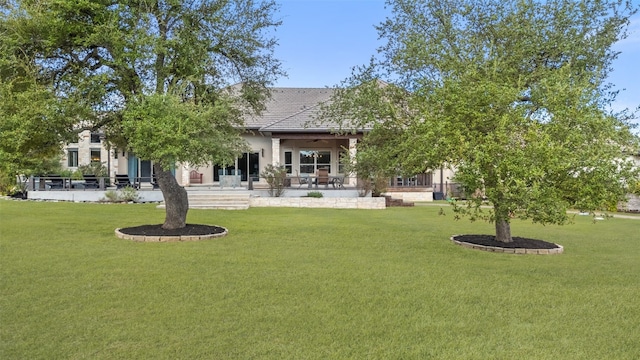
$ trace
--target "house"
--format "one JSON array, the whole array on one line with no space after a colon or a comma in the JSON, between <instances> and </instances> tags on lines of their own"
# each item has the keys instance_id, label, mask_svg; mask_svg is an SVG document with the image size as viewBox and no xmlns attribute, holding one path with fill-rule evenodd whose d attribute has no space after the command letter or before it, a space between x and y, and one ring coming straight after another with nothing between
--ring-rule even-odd
<instances>
[{"instance_id":1,"label":"house","mask_svg":"<svg viewBox=\"0 0 640 360\"><path fill-rule=\"evenodd\" d=\"M233 163L226 166L218 164L196 170L203 173L203 184L214 184L220 182L220 175L231 174L240 176L242 182L248 181L250 177L255 181L259 181L259 174L268 163L284 165L290 175L305 174L315 174L319 168L328 169L330 175L346 175L339 162L340 154L348 149L355 151L355 145L362 134L357 134L346 136L333 134L328 125L314 124L314 116L318 114L320 104L329 100L333 90L325 88L274 88L265 110L260 116L253 116L245 119L246 132L244 136L252 151L245 154ZM181 183L186 185L189 181L188 175L191 169L182 167L183 176ZM355 185L355 177L347 181Z\"/></svg>"},{"instance_id":2,"label":"house","mask_svg":"<svg viewBox=\"0 0 640 360\"><path fill-rule=\"evenodd\" d=\"M85 130L80 133L77 142L64 145L63 156L61 160L61 164L63 168L72 171L76 171L79 166L97 162L98 163L103 163L109 170L110 177L114 178L114 174L119 173L119 156L127 156L116 149L109 148L105 144L104 134L97 132L92 132Z\"/></svg>"},{"instance_id":3,"label":"house","mask_svg":"<svg viewBox=\"0 0 640 360\"><path fill-rule=\"evenodd\" d=\"M357 141L362 138L363 133L347 134L337 134L333 132L330 125L319 123L315 120L322 104L330 100L333 90L328 88L273 88L270 100L266 104L266 108L260 116L253 116L245 119L246 132L243 136L252 149L235 160L233 164L212 164L206 167L194 168L186 164L177 164L175 173L178 183L184 186L220 186L221 176L228 175L237 175L245 188L249 181L261 184L260 175L267 164L282 164L291 176L314 175L318 169L327 169L330 176L345 176L345 186L355 187L357 180L355 174L346 174L339 160L347 151L355 155ZM118 174L127 174L132 178L150 179L153 171L151 162L139 159L130 154L113 149L100 148L100 157L97 150L101 144L96 142L80 143L66 145L64 164L74 170L73 166L86 161L84 153L88 152L92 154L90 160L106 162L111 178ZM411 177L390 179L390 192L397 192L399 197L411 201L432 199L433 185L432 174L429 172ZM433 180L446 179L452 177L449 170L438 171ZM96 134L84 134L82 139L97 140ZM197 184L192 183L192 170L198 173ZM80 150L88 146L89 150Z\"/></svg>"}]
</instances>

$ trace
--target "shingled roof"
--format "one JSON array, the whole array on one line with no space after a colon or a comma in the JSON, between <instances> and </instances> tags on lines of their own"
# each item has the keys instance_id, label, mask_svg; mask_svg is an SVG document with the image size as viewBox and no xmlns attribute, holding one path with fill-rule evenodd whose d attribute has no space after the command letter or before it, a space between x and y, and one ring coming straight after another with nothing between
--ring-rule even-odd
<instances>
[{"instance_id":1,"label":"shingled roof","mask_svg":"<svg viewBox=\"0 0 640 360\"><path fill-rule=\"evenodd\" d=\"M319 111L320 105L329 101L334 89L326 88L271 88L271 99L265 104L266 108L260 116L253 116L245 119L245 124L247 128L267 132L290 132L329 131L331 126L327 124L315 124L314 120Z\"/></svg>"}]
</instances>

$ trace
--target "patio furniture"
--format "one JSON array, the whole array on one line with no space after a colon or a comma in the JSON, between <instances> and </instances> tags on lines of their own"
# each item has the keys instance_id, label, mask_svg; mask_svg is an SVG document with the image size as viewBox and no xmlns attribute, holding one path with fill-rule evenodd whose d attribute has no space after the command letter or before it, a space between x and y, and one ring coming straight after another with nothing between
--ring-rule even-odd
<instances>
[{"instance_id":1,"label":"patio furniture","mask_svg":"<svg viewBox=\"0 0 640 360\"><path fill-rule=\"evenodd\" d=\"M197 170L192 170L190 173L190 183L193 184L202 184L203 178L203 174L196 171Z\"/></svg>"},{"instance_id":2,"label":"patio furniture","mask_svg":"<svg viewBox=\"0 0 640 360\"><path fill-rule=\"evenodd\" d=\"M124 174L116 174L115 177L115 184L117 189L119 189L127 187L131 187L137 189L139 189L138 188L137 184L133 184L131 183L128 175Z\"/></svg>"},{"instance_id":3,"label":"patio furniture","mask_svg":"<svg viewBox=\"0 0 640 360\"><path fill-rule=\"evenodd\" d=\"M302 187L302 185L308 185L310 184L310 180L308 174L299 174L298 170L296 170L296 177L298 184L298 189Z\"/></svg>"},{"instance_id":4,"label":"patio furniture","mask_svg":"<svg viewBox=\"0 0 640 360\"><path fill-rule=\"evenodd\" d=\"M316 185L325 185L325 187L328 187L329 182L329 178L328 169L318 169L317 174Z\"/></svg>"},{"instance_id":5,"label":"patio furniture","mask_svg":"<svg viewBox=\"0 0 640 360\"><path fill-rule=\"evenodd\" d=\"M81 185L83 185L85 189L99 189L100 187L98 179L95 175L87 174L88 175L83 175L84 180L84 184Z\"/></svg>"},{"instance_id":6,"label":"patio furniture","mask_svg":"<svg viewBox=\"0 0 640 360\"><path fill-rule=\"evenodd\" d=\"M155 173L152 177L151 182L150 181L153 190L157 189L161 188L160 187L157 181L157 179Z\"/></svg>"},{"instance_id":7,"label":"patio furniture","mask_svg":"<svg viewBox=\"0 0 640 360\"><path fill-rule=\"evenodd\" d=\"M344 189L344 176L330 176L330 180L329 180L332 185L334 189Z\"/></svg>"},{"instance_id":8,"label":"patio furniture","mask_svg":"<svg viewBox=\"0 0 640 360\"><path fill-rule=\"evenodd\" d=\"M45 180L46 184L48 185L51 190L57 189L61 190L65 188L65 179L64 179L59 175L56 174L46 175Z\"/></svg>"}]
</instances>

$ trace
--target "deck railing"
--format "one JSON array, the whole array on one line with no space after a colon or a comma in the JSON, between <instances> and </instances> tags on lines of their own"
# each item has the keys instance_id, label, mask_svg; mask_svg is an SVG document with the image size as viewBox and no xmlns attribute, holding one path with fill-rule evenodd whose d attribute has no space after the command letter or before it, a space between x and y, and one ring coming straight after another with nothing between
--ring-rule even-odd
<instances>
[{"instance_id":1,"label":"deck railing","mask_svg":"<svg viewBox=\"0 0 640 360\"><path fill-rule=\"evenodd\" d=\"M85 179L78 179L52 174L53 175L30 176L26 184L26 191L41 191L64 190L103 190L111 184L109 177L93 177Z\"/></svg>"},{"instance_id":2,"label":"deck railing","mask_svg":"<svg viewBox=\"0 0 640 360\"><path fill-rule=\"evenodd\" d=\"M389 183L389 188L428 188L433 187L432 178L432 173L424 173L409 177L405 177L399 176L392 178Z\"/></svg>"}]
</instances>

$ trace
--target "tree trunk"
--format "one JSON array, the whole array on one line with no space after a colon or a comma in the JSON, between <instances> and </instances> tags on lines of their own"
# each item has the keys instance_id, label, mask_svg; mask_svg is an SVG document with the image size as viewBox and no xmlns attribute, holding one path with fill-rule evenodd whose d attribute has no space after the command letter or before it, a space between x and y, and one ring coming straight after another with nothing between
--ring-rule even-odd
<instances>
[{"instance_id":1,"label":"tree trunk","mask_svg":"<svg viewBox=\"0 0 640 360\"><path fill-rule=\"evenodd\" d=\"M508 220L501 217L497 217L495 222L496 234L496 240L501 242L508 243L513 241L511 234L510 224Z\"/></svg>"},{"instance_id":2,"label":"tree trunk","mask_svg":"<svg viewBox=\"0 0 640 360\"><path fill-rule=\"evenodd\" d=\"M173 174L168 170L164 170L158 165L154 165L154 169L157 181L164 198L166 212L165 221L162 228L167 229L176 229L186 227L186 218L189 206L188 203L188 198L186 190L178 184Z\"/></svg>"}]
</instances>

